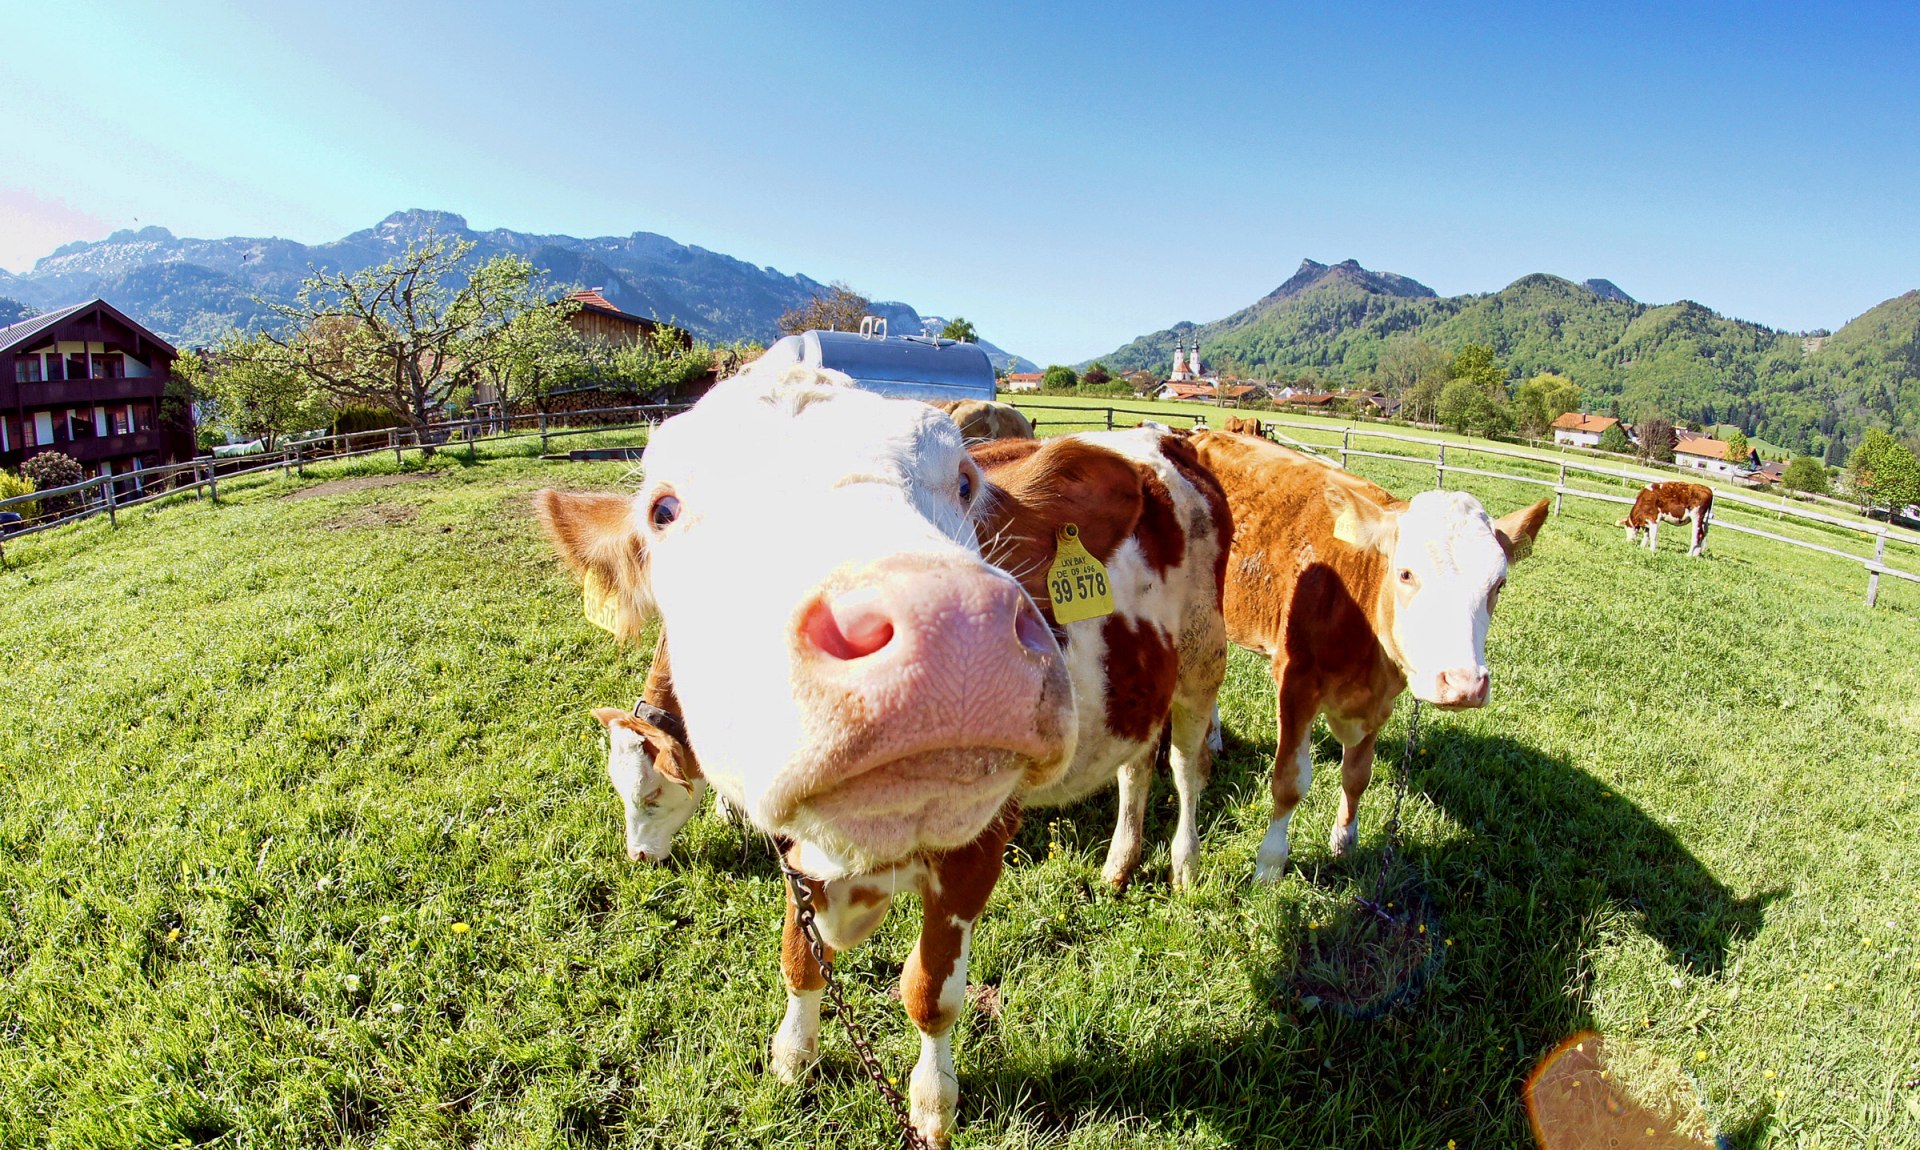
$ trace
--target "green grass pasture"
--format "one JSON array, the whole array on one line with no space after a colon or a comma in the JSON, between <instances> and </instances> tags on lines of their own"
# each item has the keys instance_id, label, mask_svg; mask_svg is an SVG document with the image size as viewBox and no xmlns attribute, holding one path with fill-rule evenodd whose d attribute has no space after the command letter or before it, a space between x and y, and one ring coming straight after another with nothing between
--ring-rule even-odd
<instances>
[{"instance_id":1,"label":"green grass pasture","mask_svg":"<svg viewBox=\"0 0 1920 1150\"><path fill-rule=\"evenodd\" d=\"M764 843L706 813L690 825L670 866L629 865L591 706L631 701L647 663L589 626L528 514L538 486L612 486L625 464L554 464L489 445L397 469L390 457L223 485L220 505L191 499L14 543L0 586L0 1145L57 1147L882 1146L885 1115L836 1028L814 1081L788 1089L764 1074L766 1044L784 1005L777 969L781 887ZM1316 931L1338 926L1377 856L1405 715L1390 725L1355 859L1336 863L1324 845L1337 794L1337 748L1322 734L1319 778L1295 821L1294 870L1276 887L1247 882L1267 816L1273 692L1259 660L1236 653L1223 702L1229 742L1203 803L1203 883L1177 896L1167 886L1171 793L1155 795L1143 880L1120 898L1099 883L1112 797L1030 817L975 941L973 980L997 993L960 1023L961 1147L1510 1147L1528 1144L1519 1086L1540 1055L1581 1027L1633 1039L1685 1067L1737 1147L1920 1146L1920 778L1920 588L1894 582L1867 611L1857 567L1724 531L1696 562L1669 536L1657 555L1624 544L1611 505L1570 501L1511 580L1492 633L1493 704L1478 712L1427 717L1408 804L1407 853L1429 882L1447 958L1422 997L1382 1021L1362 1024L1303 1006L1287 982ZM904 1076L917 1044L890 991L919 919L911 904L843 965L888 1063ZM1354 467L1407 494L1431 483L1431 469L1364 460ZM1461 477L1497 513L1539 496L1534 488ZM402 481L293 499L343 474Z\"/></svg>"}]
</instances>

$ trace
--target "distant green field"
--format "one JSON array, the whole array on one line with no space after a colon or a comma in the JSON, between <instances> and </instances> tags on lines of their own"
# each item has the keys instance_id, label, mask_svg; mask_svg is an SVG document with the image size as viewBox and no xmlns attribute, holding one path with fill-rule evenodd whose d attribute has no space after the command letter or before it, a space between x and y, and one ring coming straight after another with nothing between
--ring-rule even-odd
<instances>
[{"instance_id":1,"label":"distant green field","mask_svg":"<svg viewBox=\"0 0 1920 1150\"><path fill-rule=\"evenodd\" d=\"M813 1083L788 1089L764 1074L766 1043L780 1016L780 884L764 843L706 813L666 867L629 865L590 706L632 700L648 660L592 629L530 520L527 495L541 485L613 486L625 466L546 463L497 450L473 465L448 454L394 484L293 499L322 478L390 476L393 460L224 485L221 505L189 501L10 543L0 579L0 906L0 1146L875 1147L889 1142L883 1111L835 1028ZM1389 727L1355 862L1333 862L1324 843L1337 792L1336 748L1322 735L1319 778L1295 821L1294 871L1270 889L1247 882L1266 818L1272 691L1259 660L1236 653L1223 702L1229 741L1203 802L1203 884L1177 896L1167 886L1171 793L1155 797L1142 882L1118 898L1099 883L1112 797L1031 817L975 940L974 980L998 991L998 1009L969 1012L959 1038L961 1147L1511 1147L1529 1144L1519 1087L1542 1053L1581 1027L1635 1040L1685 1068L1737 1147L1920 1146L1920 909L1920 587L1895 582L1869 612L1857 567L1725 531L1690 561L1670 533L1654 556L1623 543L1610 505L1569 503L1513 578L1493 628L1494 702L1481 712L1427 716L1408 806L1408 857L1428 877L1447 959L1422 997L1383 1021L1363 1024L1306 1008L1288 987L1304 945L1344 918L1379 846L1405 715ZM890 989L919 918L910 906L843 965L888 1064L904 1075L918 1047ZM1354 467L1403 492L1430 484L1432 469L1366 460ZM1539 492L1461 478L1498 513Z\"/></svg>"}]
</instances>

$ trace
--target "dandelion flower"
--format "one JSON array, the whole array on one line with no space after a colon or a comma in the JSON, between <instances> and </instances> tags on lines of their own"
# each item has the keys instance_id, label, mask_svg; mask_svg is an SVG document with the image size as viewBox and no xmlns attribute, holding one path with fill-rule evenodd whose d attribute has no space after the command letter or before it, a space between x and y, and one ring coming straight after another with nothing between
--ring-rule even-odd
<instances>
[{"instance_id":1,"label":"dandelion flower","mask_svg":"<svg viewBox=\"0 0 1920 1150\"><path fill-rule=\"evenodd\" d=\"M1774 1069L1769 1068L1762 1071L1763 1078L1772 1079L1776 1076Z\"/></svg>"},{"instance_id":2,"label":"dandelion flower","mask_svg":"<svg viewBox=\"0 0 1920 1150\"><path fill-rule=\"evenodd\" d=\"M1703 1062L1709 1059L1709 1052L1703 1049L1695 1051L1694 1060L1697 1062Z\"/></svg>"},{"instance_id":3,"label":"dandelion flower","mask_svg":"<svg viewBox=\"0 0 1920 1150\"><path fill-rule=\"evenodd\" d=\"M180 935L180 930L177 928L173 928L168 931L167 941L172 942L177 941Z\"/></svg>"},{"instance_id":4,"label":"dandelion flower","mask_svg":"<svg viewBox=\"0 0 1920 1150\"><path fill-rule=\"evenodd\" d=\"M451 924L450 929L454 934L462 934L467 933L470 929L470 925L463 921L456 921Z\"/></svg>"}]
</instances>

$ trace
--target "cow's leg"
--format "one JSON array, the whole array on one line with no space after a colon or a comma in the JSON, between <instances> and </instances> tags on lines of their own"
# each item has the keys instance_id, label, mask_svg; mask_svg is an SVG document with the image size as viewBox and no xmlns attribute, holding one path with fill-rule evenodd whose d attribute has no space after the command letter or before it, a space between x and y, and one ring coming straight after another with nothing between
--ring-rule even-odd
<instances>
[{"instance_id":1,"label":"cow's leg","mask_svg":"<svg viewBox=\"0 0 1920 1150\"><path fill-rule=\"evenodd\" d=\"M1211 718L1206 743L1208 751L1213 755L1218 756L1224 752L1224 735L1222 719L1217 703L1212 710Z\"/></svg>"},{"instance_id":2,"label":"cow's leg","mask_svg":"<svg viewBox=\"0 0 1920 1150\"><path fill-rule=\"evenodd\" d=\"M787 1082L796 1082L817 1059L821 997L826 983L799 926L796 907L789 888L781 954L782 970L788 989L787 1011L772 1043L771 1067L776 1076ZM881 924L891 904L893 885L891 876L853 876L830 883L809 882L817 925L829 963L837 952L860 944Z\"/></svg>"},{"instance_id":3,"label":"cow's leg","mask_svg":"<svg viewBox=\"0 0 1920 1150\"><path fill-rule=\"evenodd\" d=\"M1704 551L1705 527L1705 518L1697 507L1690 512L1693 528L1693 538L1689 553L1691 557L1700 557Z\"/></svg>"},{"instance_id":4,"label":"cow's leg","mask_svg":"<svg viewBox=\"0 0 1920 1150\"><path fill-rule=\"evenodd\" d=\"M1376 730L1365 732L1352 744L1343 738L1342 779L1342 794L1329 841L1331 851L1336 857L1345 855L1357 842L1357 811L1360 800L1371 779L1377 734ZM1336 728L1336 735L1345 734Z\"/></svg>"},{"instance_id":5,"label":"cow's leg","mask_svg":"<svg viewBox=\"0 0 1920 1150\"><path fill-rule=\"evenodd\" d=\"M1649 551L1657 551L1657 537L1660 520L1657 514L1648 525L1646 544Z\"/></svg>"},{"instance_id":6,"label":"cow's leg","mask_svg":"<svg viewBox=\"0 0 1920 1150\"><path fill-rule=\"evenodd\" d=\"M1193 707L1176 700L1172 709L1170 764L1178 799L1178 822L1172 846L1173 885L1178 889L1190 888L1197 881L1199 844L1197 825L1197 811L1199 796L1206 786L1208 771L1206 735L1211 725L1208 706Z\"/></svg>"},{"instance_id":7,"label":"cow's leg","mask_svg":"<svg viewBox=\"0 0 1920 1150\"><path fill-rule=\"evenodd\" d=\"M1009 811L972 844L931 861L922 886L924 916L921 934L902 974L902 999L909 1016L921 1034L921 1052L909 1080L910 1115L915 1128L936 1147L949 1144L959 1092L952 1048L952 1031L965 1002L968 954L972 929L1001 873L1005 846L1020 823L1018 815Z\"/></svg>"},{"instance_id":8,"label":"cow's leg","mask_svg":"<svg viewBox=\"0 0 1920 1150\"><path fill-rule=\"evenodd\" d=\"M1255 879L1262 882L1275 882L1283 875L1289 852L1289 819L1310 785L1312 777L1310 733L1316 706L1314 701L1297 697L1302 693L1297 685L1290 686L1283 661L1276 659L1273 667L1277 686L1277 741L1274 769L1270 784L1274 805L1272 820L1256 856Z\"/></svg>"},{"instance_id":9,"label":"cow's leg","mask_svg":"<svg viewBox=\"0 0 1920 1150\"><path fill-rule=\"evenodd\" d=\"M1122 765L1118 773L1118 806L1116 823L1102 877L1117 890L1125 890L1143 852L1144 818L1150 792L1159 739L1157 734Z\"/></svg>"}]
</instances>

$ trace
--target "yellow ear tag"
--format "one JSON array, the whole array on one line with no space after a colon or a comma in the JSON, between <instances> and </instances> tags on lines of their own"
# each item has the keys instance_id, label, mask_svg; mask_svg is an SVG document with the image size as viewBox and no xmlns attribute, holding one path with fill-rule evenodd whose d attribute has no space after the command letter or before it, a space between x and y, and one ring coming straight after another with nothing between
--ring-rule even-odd
<instances>
[{"instance_id":1,"label":"yellow ear tag","mask_svg":"<svg viewBox=\"0 0 1920 1150\"><path fill-rule=\"evenodd\" d=\"M588 621L607 632L617 634L618 614L617 603L613 593L596 575L589 573L585 579L583 587L583 614Z\"/></svg>"},{"instance_id":2,"label":"yellow ear tag","mask_svg":"<svg viewBox=\"0 0 1920 1150\"><path fill-rule=\"evenodd\" d=\"M1061 625L1111 614L1115 608L1111 585L1105 567L1087 551L1080 540L1076 524L1066 524L1059 529L1056 538L1056 555L1049 571L1047 584L1055 620Z\"/></svg>"},{"instance_id":3,"label":"yellow ear tag","mask_svg":"<svg viewBox=\"0 0 1920 1150\"><path fill-rule=\"evenodd\" d=\"M1349 506L1341 510L1336 518L1333 528L1333 534L1336 539L1353 547L1361 547L1365 545L1364 534L1364 525L1359 516Z\"/></svg>"}]
</instances>

